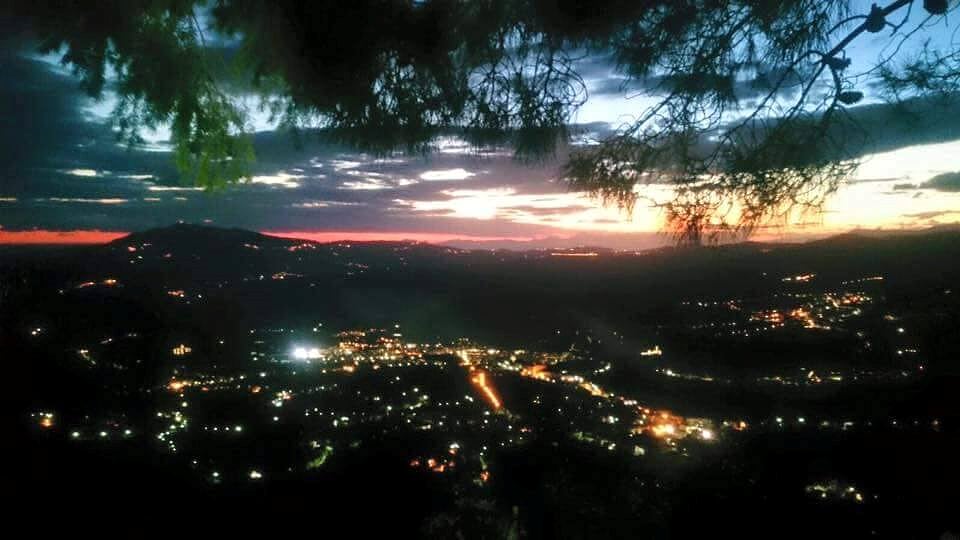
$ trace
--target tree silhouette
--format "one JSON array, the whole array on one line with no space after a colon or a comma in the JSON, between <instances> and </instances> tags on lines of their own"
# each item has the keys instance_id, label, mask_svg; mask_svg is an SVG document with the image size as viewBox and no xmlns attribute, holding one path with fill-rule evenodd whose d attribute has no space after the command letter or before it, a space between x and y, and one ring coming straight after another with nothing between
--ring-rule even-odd
<instances>
[{"instance_id":1,"label":"tree silhouette","mask_svg":"<svg viewBox=\"0 0 960 540\"><path fill-rule=\"evenodd\" d=\"M113 115L119 134L134 143L141 128L170 123L177 164L186 180L212 188L248 176L253 155L245 96L253 94L283 127L316 129L329 139L372 152L430 152L439 135L454 133L477 145L509 145L521 158L570 151L562 172L572 189L584 190L629 209L642 197L663 208L669 225L681 241L696 243L730 234L744 234L771 220L784 220L799 209L818 208L853 170L869 134L854 115L868 85L878 85L891 100L905 102L929 95L954 95L960 82L960 55L951 44L945 51L930 44L910 59L900 49L907 40L944 21L952 7L947 0L898 0L858 13L849 0L450 0L329 0L105 0L96 2L15 1L11 15L30 30L44 52L60 51L94 97L110 86L120 99ZM625 92L632 88L652 101L650 107L603 139L570 146L569 122L589 94L579 66L594 58L608 59ZM847 51L852 42L869 33L886 35L889 43L880 57L854 74ZM653 199L649 186L666 187L667 199Z\"/></svg>"}]
</instances>

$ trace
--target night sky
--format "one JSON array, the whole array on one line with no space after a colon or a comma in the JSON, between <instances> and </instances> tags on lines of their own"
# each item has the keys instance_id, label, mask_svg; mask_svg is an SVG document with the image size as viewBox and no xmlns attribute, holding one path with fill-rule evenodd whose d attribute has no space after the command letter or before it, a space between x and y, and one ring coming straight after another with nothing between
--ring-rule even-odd
<instances>
[{"instance_id":1,"label":"night sky","mask_svg":"<svg viewBox=\"0 0 960 540\"><path fill-rule=\"evenodd\" d=\"M253 181L214 193L180 185L164 130L147 134L148 144L133 149L118 141L109 127L110 96L98 103L86 97L68 68L59 65L58 55L38 56L29 42L0 42L0 243L104 241L109 235L167 225L181 220L320 239L413 239L479 247L530 247L592 245L637 249L666 244L659 212L639 203L632 216L567 189L557 178L563 155L538 163L518 163L507 149L477 151L454 139L441 142L439 151L426 157L398 155L378 158L305 140L299 149L288 133L275 131L263 114L253 113L257 159ZM956 222L960 216L960 137L929 136L921 130L898 137L898 142L867 158L857 174L830 201L822 214L797 216L790 225L761 230L758 239L797 240L860 228L915 228ZM602 58L589 58L580 65L591 96L574 120L585 135L600 136L646 105L641 86L626 87ZM879 54L884 37L866 37L850 52L856 62L868 63ZM647 194L662 199L670 195L665 187L651 186ZM866 106L887 107L868 91ZM934 40L950 39L949 32L932 29Z\"/></svg>"}]
</instances>

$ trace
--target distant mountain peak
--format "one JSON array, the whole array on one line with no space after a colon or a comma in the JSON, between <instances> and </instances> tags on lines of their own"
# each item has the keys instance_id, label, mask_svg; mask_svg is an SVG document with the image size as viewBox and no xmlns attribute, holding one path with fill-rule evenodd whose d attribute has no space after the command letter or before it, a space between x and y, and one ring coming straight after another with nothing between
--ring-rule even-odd
<instances>
[{"instance_id":1,"label":"distant mountain peak","mask_svg":"<svg viewBox=\"0 0 960 540\"><path fill-rule=\"evenodd\" d=\"M110 243L109 246L127 249L148 244L172 247L200 247L217 248L255 246L287 246L291 241L267 236L257 232L236 228L224 228L204 224L178 223L173 225L134 233Z\"/></svg>"}]
</instances>

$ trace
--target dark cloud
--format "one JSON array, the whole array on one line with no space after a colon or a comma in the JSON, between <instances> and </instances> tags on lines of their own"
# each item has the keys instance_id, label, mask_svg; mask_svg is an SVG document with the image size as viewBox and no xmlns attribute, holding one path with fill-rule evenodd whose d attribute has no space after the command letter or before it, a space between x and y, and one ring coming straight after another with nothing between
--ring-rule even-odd
<instances>
[{"instance_id":1,"label":"dark cloud","mask_svg":"<svg viewBox=\"0 0 960 540\"><path fill-rule=\"evenodd\" d=\"M0 155L0 193L16 193L35 189L46 180L44 176L50 171L89 168L109 171L113 174L128 176L149 171L152 175L172 178L175 173L168 155L161 152L144 152L120 144L107 122L94 118L89 109L93 103L80 89L77 80L58 66L37 58L29 57L17 50L0 50L0 70L3 74L3 81L0 85L0 145L4 150Z\"/></svg>"},{"instance_id":2,"label":"dark cloud","mask_svg":"<svg viewBox=\"0 0 960 540\"><path fill-rule=\"evenodd\" d=\"M921 186L922 188L932 189L949 192L960 192L960 172L952 172L950 173L944 173L933 177Z\"/></svg>"},{"instance_id":3,"label":"dark cloud","mask_svg":"<svg viewBox=\"0 0 960 540\"><path fill-rule=\"evenodd\" d=\"M598 96L622 96L641 92L656 95L667 94L682 82L680 77L652 76L641 78L629 78L616 74L610 64L606 73L594 78L584 77L588 81L591 95ZM766 68L757 70L752 76L731 79L728 84L735 97L740 100L752 100L766 95L779 85L776 94L785 97L794 96L799 88L800 79L795 72L786 72L782 69ZM599 74L601 70L593 70Z\"/></svg>"},{"instance_id":4,"label":"dark cloud","mask_svg":"<svg viewBox=\"0 0 960 540\"><path fill-rule=\"evenodd\" d=\"M960 115L960 99L956 96L943 97L915 99L899 103L883 103L860 106L849 109L849 117L853 121L836 130L835 136L850 138L852 145L851 150L858 150L861 154L891 151L913 145L939 143L960 139L960 125L955 121Z\"/></svg>"},{"instance_id":5,"label":"dark cloud","mask_svg":"<svg viewBox=\"0 0 960 540\"><path fill-rule=\"evenodd\" d=\"M501 210L501 212L507 212L515 214L520 214L536 216L558 216L572 214L583 211L588 206L584 205L578 205L556 208L558 207L541 207L529 205L516 205Z\"/></svg>"},{"instance_id":6,"label":"dark cloud","mask_svg":"<svg viewBox=\"0 0 960 540\"><path fill-rule=\"evenodd\" d=\"M847 108L844 118L848 121L838 123L831 129L831 139L845 142L839 156L844 159L874 153L890 151L913 145L939 143L960 139L960 125L955 121L960 115L960 95L938 95L931 97L917 98L895 103L875 103ZM767 94L784 76L782 87L778 93L781 98L789 98L796 93L798 78L794 73L785 75L782 69L770 68L759 70L754 76L729 82L732 92L745 108L754 106L754 100ZM623 96L640 92L657 95L670 91L678 82L677 78L653 76L640 79L628 79L611 72L606 75L588 81L591 96Z\"/></svg>"},{"instance_id":7,"label":"dark cloud","mask_svg":"<svg viewBox=\"0 0 960 540\"><path fill-rule=\"evenodd\" d=\"M589 123L574 124L569 126L571 137L575 143L591 140L597 141L602 140L616 133L614 126L607 122L591 122Z\"/></svg>"},{"instance_id":8,"label":"dark cloud","mask_svg":"<svg viewBox=\"0 0 960 540\"><path fill-rule=\"evenodd\" d=\"M615 68L615 60L609 55L600 55L595 54L591 55L586 55L575 63L575 68L580 77L587 81L599 79L605 79L610 77L614 74Z\"/></svg>"},{"instance_id":9,"label":"dark cloud","mask_svg":"<svg viewBox=\"0 0 960 540\"><path fill-rule=\"evenodd\" d=\"M880 178L860 178L847 180L846 183L847 185L851 185L873 183L883 183L901 180L901 177L884 177Z\"/></svg>"},{"instance_id":10,"label":"dark cloud","mask_svg":"<svg viewBox=\"0 0 960 540\"><path fill-rule=\"evenodd\" d=\"M903 214L904 217L924 220L949 215L957 215L960 211L946 210L940 211L928 211L924 212L912 213Z\"/></svg>"},{"instance_id":11,"label":"dark cloud","mask_svg":"<svg viewBox=\"0 0 960 540\"><path fill-rule=\"evenodd\" d=\"M614 76L611 76L600 79L594 80L590 82L589 91L592 96L620 96L643 89L644 86L626 78Z\"/></svg>"},{"instance_id":12,"label":"dark cloud","mask_svg":"<svg viewBox=\"0 0 960 540\"><path fill-rule=\"evenodd\" d=\"M326 143L318 132L303 132L297 136L281 131L260 132L253 137L257 155L253 183L232 186L213 194L181 186L169 152L156 145L131 147L119 143L106 119L90 112L94 103L81 90L76 78L57 64L29 55L29 47L4 48L0 57L0 144L5 150L0 155L0 226L10 230L40 228L56 230L72 229L139 230L183 220L265 230L344 230L438 232L488 236L544 235L554 230L538 225L516 224L506 220L481 221L458 218L432 218L397 204L397 200L443 200L449 190L488 190L508 187L517 193L547 195L565 190L551 181L559 166L553 159L526 165L513 159L509 152L479 152L455 140L429 156L371 156ZM578 131L599 133L606 127L602 123L575 127Z\"/></svg>"}]
</instances>

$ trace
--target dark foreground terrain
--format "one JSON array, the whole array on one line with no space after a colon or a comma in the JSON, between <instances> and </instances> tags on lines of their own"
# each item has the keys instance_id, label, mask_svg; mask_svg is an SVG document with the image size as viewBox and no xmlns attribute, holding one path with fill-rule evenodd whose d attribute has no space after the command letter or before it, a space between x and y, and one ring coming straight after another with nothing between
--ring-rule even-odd
<instances>
[{"instance_id":1,"label":"dark foreground terrain","mask_svg":"<svg viewBox=\"0 0 960 540\"><path fill-rule=\"evenodd\" d=\"M8 515L49 529L124 537L243 533L455 538L666 538L709 537L935 538L958 533L960 332L960 233L948 229L890 236L848 235L802 245L746 245L633 253L589 249L486 253L411 243L323 244L278 239L244 231L181 225L132 235L106 246L0 250L0 344L14 453L8 460Z\"/></svg>"}]
</instances>

